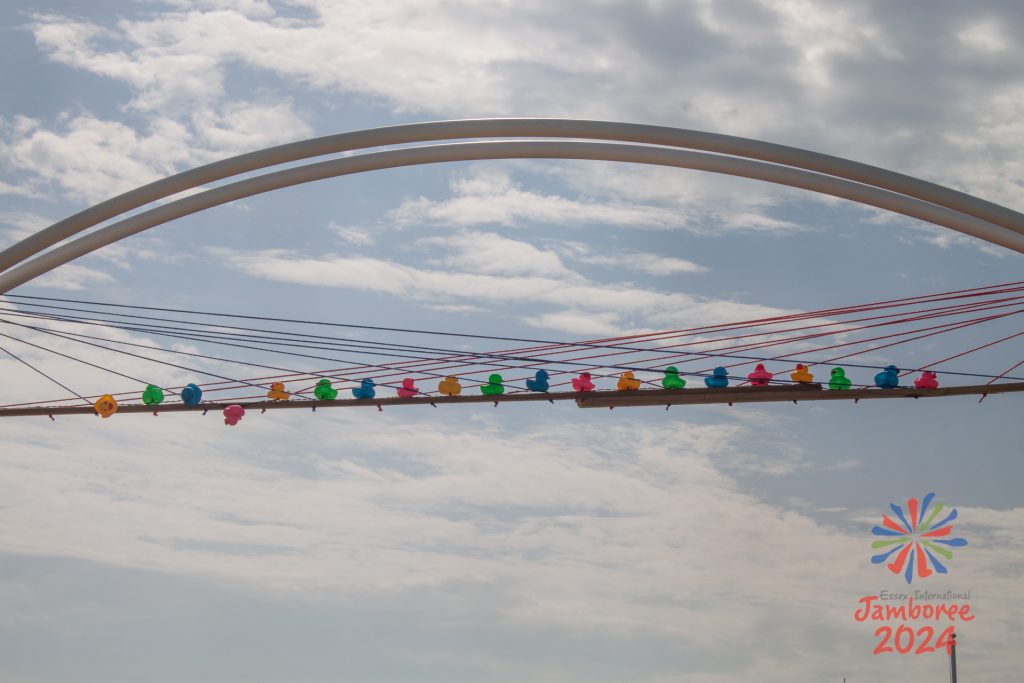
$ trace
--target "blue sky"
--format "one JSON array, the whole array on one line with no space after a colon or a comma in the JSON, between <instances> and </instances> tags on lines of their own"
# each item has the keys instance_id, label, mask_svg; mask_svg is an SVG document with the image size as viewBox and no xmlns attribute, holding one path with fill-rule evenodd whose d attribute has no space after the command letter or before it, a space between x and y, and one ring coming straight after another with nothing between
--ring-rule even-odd
<instances>
[{"instance_id":1,"label":"blue sky","mask_svg":"<svg viewBox=\"0 0 1024 683\"><path fill-rule=\"evenodd\" d=\"M740 682L873 680L897 670L906 682L942 679L943 656L872 656L873 629L852 620L858 597L901 583L868 562L872 526L890 503L932 491L961 510L958 531L972 543L929 588L971 589L978 618L962 631L961 671L977 680L1006 680L1024 665L1013 639L1024 621L1020 436L1016 396L933 400L598 411L542 404L250 414L236 429L197 415L0 420L0 679L17 683L80 681L476 680ZM245 1L11 2L0 11L0 242L7 244L107 197L187 168L250 150L318 135L409 122L487 116L559 116L649 123L748 136L864 161L951 186L1021 211L1024 154L1024 12L1015 2L446 2ZM17 290L27 294L364 324L570 340L707 324L1020 280L1020 256L944 229L796 190L682 170L594 162L510 161L425 166L328 180L251 198L176 221L83 258ZM873 354L867 362L911 367L1020 331L1013 318ZM26 359L88 393L142 388L11 342ZM194 380L181 372L49 340L45 343L167 386ZM59 392L11 360L0 360L4 403L55 398ZM1024 357L1019 339L949 363L948 369L997 374ZM116 338L160 347L169 341L126 332ZM240 375L238 368L208 361L203 369Z\"/></svg>"}]
</instances>

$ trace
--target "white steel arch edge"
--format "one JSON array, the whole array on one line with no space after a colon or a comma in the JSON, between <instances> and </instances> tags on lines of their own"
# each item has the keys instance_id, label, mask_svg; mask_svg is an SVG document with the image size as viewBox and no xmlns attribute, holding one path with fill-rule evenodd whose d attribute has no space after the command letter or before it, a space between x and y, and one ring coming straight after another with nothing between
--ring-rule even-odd
<instances>
[{"instance_id":1,"label":"white steel arch edge","mask_svg":"<svg viewBox=\"0 0 1024 683\"><path fill-rule=\"evenodd\" d=\"M586 159L679 167L751 178L826 194L910 216L1024 253L1024 214L940 185L870 165L783 145L707 132L639 124L566 119L506 118L429 122L349 132L286 144L232 157L161 179L100 203L45 228L0 252L0 293L4 293L74 259L132 235L183 216L246 197L320 179L389 168L456 161L522 158ZM388 146L461 139L512 138L556 138L558 139L482 141L424 145L361 153L272 172L226 184L176 200L113 223L38 255L51 247L118 215L201 185L274 166L322 156Z\"/></svg>"}]
</instances>

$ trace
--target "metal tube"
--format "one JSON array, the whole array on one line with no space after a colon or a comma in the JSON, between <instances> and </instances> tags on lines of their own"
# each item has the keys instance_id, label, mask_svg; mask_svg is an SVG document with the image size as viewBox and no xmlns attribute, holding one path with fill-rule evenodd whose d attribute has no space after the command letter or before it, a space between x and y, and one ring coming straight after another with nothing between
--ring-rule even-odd
<instances>
[{"instance_id":1,"label":"metal tube","mask_svg":"<svg viewBox=\"0 0 1024 683\"><path fill-rule=\"evenodd\" d=\"M232 157L174 175L137 188L102 202L51 225L0 252L0 271L6 270L53 245L115 216L177 193L239 174L318 156L374 147L456 139L507 137L548 137L622 141L708 151L792 166L882 188L942 206L1024 235L1024 214L947 187L870 165L798 148L746 138L686 129L616 122L564 119L525 118L500 118L445 121L410 124L337 134L281 145Z\"/></svg>"},{"instance_id":2,"label":"metal tube","mask_svg":"<svg viewBox=\"0 0 1024 683\"><path fill-rule=\"evenodd\" d=\"M434 163L492 159L532 158L586 159L647 164L693 169L750 178L822 193L889 210L955 230L1024 253L1024 235L958 212L903 195L835 177L743 158L643 145L566 141L504 141L457 143L398 149L335 159L269 173L222 186L180 199L104 227L0 274L0 293L4 293L80 256L160 224L221 204L277 189L332 177L383 169Z\"/></svg>"}]
</instances>

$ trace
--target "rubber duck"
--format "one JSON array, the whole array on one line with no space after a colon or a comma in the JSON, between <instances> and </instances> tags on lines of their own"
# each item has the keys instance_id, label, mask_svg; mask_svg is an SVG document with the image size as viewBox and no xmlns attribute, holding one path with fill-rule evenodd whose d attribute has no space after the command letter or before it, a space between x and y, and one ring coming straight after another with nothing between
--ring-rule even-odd
<instances>
[{"instance_id":1,"label":"rubber duck","mask_svg":"<svg viewBox=\"0 0 1024 683\"><path fill-rule=\"evenodd\" d=\"M538 370L535 374L535 379L527 379L525 382L527 388L531 391L544 393L549 391L549 376L546 370Z\"/></svg>"},{"instance_id":2,"label":"rubber duck","mask_svg":"<svg viewBox=\"0 0 1024 683\"><path fill-rule=\"evenodd\" d=\"M461 392L462 387L456 376L447 376L438 384L438 390L440 394L450 396L458 396Z\"/></svg>"},{"instance_id":3,"label":"rubber duck","mask_svg":"<svg viewBox=\"0 0 1024 683\"><path fill-rule=\"evenodd\" d=\"M726 388L729 383L727 368L719 366L712 370L712 376L703 378L705 385L709 388Z\"/></svg>"},{"instance_id":4,"label":"rubber duck","mask_svg":"<svg viewBox=\"0 0 1024 683\"><path fill-rule=\"evenodd\" d=\"M245 409L240 405L234 404L228 406L223 409L224 421L225 425L234 426L241 420L245 413Z\"/></svg>"},{"instance_id":5,"label":"rubber duck","mask_svg":"<svg viewBox=\"0 0 1024 683\"><path fill-rule=\"evenodd\" d=\"M924 389L935 389L939 388L939 384L936 373L932 371L923 371L921 376L915 379L914 383L915 388Z\"/></svg>"},{"instance_id":6,"label":"rubber duck","mask_svg":"<svg viewBox=\"0 0 1024 683\"><path fill-rule=\"evenodd\" d=\"M754 371L748 374L748 380L752 386L768 386L774 375L766 370L763 363L758 363L755 368Z\"/></svg>"},{"instance_id":7,"label":"rubber duck","mask_svg":"<svg viewBox=\"0 0 1024 683\"><path fill-rule=\"evenodd\" d=\"M111 395L107 394L100 397L94 404L95 411L103 418L108 418L118 411L118 403Z\"/></svg>"},{"instance_id":8,"label":"rubber duck","mask_svg":"<svg viewBox=\"0 0 1024 683\"><path fill-rule=\"evenodd\" d=\"M594 391L596 387L591 380L591 374L588 372L582 372L578 377L572 379L572 386L574 391L579 392L587 392Z\"/></svg>"},{"instance_id":9,"label":"rubber duck","mask_svg":"<svg viewBox=\"0 0 1024 683\"><path fill-rule=\"evenodd\" d=\"M290 399L290 393L285 390L285 386L283 382L273 382L267 394L267 398L274 401L286 401Z\"/></svg>"},{"instance_id":10,"label":"rubber duck","mask_svg":"<svg viewBox=\"0 0 1024 683\"><path fill-rule=\"evenodd\" d=\"M674 366L669 366L664 371L664 376L662 380L662 384L665 389L681 389L685 388L686 380L679 376L679 370Z\"/></svg>"},{"instance_id":11,"label":"rubber duck","mask_svg":"<svg viewBox=\"0 0 1024 683\"><path fill-rule=\"evenodd\" d=\"M636 379L632 371L627 371L622 373L617 383L617 390L621 391L628 390L639 390L641 385L640 380Z\"/></svg>"},{"instance_id":12,"label":"rubber duck","mask_svg":"<svg viewBox=\"0 0 1024 683\"><path fill-rule=\"evenodd\" d=\"M830 390L849 390L851 387L851 380L845 376L845 369L841 367L836 367L831 370L830 376L829 387Z\"/></svg>"},{"instance_id":13,"label":"rubber duck","mask_svg":"<svg viewBox=\"0 0 1024 683\"><path fill-rule=\"evenodd\" d=\"M397 395L402 398L412 398L420 393L419 389L415 387L413 378L404 378L402 381L402 386L397 389Z\"/></svg>"},{"instance_id":14,"label":"rubber duck","mask_svg":"<svg viewBox=\"0 0 1024 683\"><path fill-rule=\"evenodd\" d=\"M193 383L190 383L181 390L180 395L183 403L188 406L195 406L200 403L202 396L202 391L200 387Z\"/></svg>"},{"instance_id":15,"label":"rubber duck","mask_svg":"<svg viewBox=\"0 0 1024 683\"><path fill-rule=\"evenodd\" d=\"M802 364L797 364L794 372L790 376L793 381L799 383L812 383L814 378L813 374L810 373L806 365Z\"/></svg>"},{"instance_id":16,"label":"rubber duck","mask_svg":"<svg viewBox=\"0 0 1024 683\"><path fill-rule=\"evenodd\" d=\"M500 374L491 374L488 379L488 382L480 387L482 394L487 395L500 395L504 393L503 379Z\"/></svg>"},{"instance_id":17,"label":"rubber duck","mask_svg":"<svg viewBox=\"0 0 1024 683\"><path fill-rule=\"evenodd\" d=\"M352 389L353 396L357 399L371 399L375 397L375 383L373 379L366 378L361 381L360 386Z\"/></svg>"},{"instance_id":18,"label":"rubber duck","mask_svg":"<svg viewBox=\"0 0 1024 683\"><path fill-rule=\"evenodd\" d=\"M333 388L329 379L325 378L321 378L318 382L314 390L315 397L320 400L335 400L338 394L338 390Z\"/></svg>"},{"instance_id":19,"label":"rubber duck","mask_svg":"<svg viewBox=\"0 0 1024 683\"><path fill-rule=\"evenodd\" d=\"M145 405L156 405L162 403L164 399L164 394L161 388L151 384L149 384L142 394L142 400Z\"/></svg>"},{"instance_id":20,"label":"rubber duck","mask_svg":"<svg viewBox=\"0 0 1024 683\"><path fill-rule=\"evenodd\" d=\"M899 374L900 370L894 365L890 365L885 367L882 371L875 375L875 383L877 387L884 389L893 389L899 387Z\"/></svg>"}]
</instances>

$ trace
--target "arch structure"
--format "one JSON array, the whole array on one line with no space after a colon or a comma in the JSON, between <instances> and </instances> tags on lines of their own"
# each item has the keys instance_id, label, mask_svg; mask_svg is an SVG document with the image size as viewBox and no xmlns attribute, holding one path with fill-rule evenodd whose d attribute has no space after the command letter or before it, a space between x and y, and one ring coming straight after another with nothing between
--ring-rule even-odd
<instances>
[{"instance_id":1,"label":"arch structure","mask_svg":"<svg viewBox=\"0 0 1024 683\"><path fill-rule=\"evenodd\" d=\"M1024 214L944 186L874 166L798 148L751 139L693 130L630 123L548 118L494 118L417 123L343 133L276 146L211 163L147 184L102 202L51 225L0 252L0 295L72 260L137 233L193 213L258 194L313 181L376 170L447 162L498 159L541 158L613 161L692 169L755 179L838 197L912 217L1024 253ZM101 226L108 221L166 198L214 183L218 184ZM296 165L331 154L333 158ZM267 171L238 180L235 176ZM286 163L289 168L271 170Z\"/></svg>"}]
</instances>

